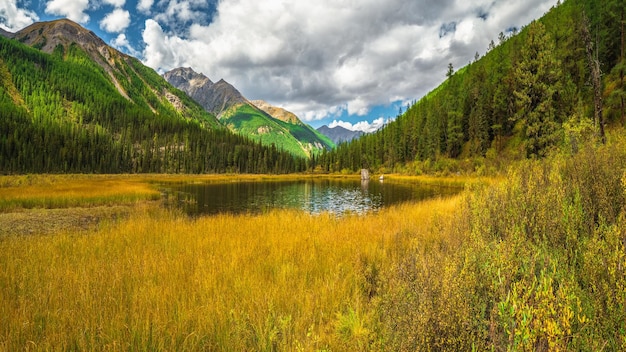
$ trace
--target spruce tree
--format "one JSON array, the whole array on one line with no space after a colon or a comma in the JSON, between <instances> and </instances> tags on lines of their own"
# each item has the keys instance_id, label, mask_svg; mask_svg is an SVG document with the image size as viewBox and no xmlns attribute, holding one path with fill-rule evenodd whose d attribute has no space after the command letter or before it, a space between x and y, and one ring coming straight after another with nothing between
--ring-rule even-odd
<instances>
[{"instance_id":1,"label":"spruce tree","mask_svg":"<svg viewBox=\"0 0 626 352\"><path fill-rule=\"evenodd\" d=\"M554 40L546 30L543 24L535 21L529 26L527 40L521 51L521 59L515 68L516 86L514 93L516 101L517 112L513 118L526 138L526 151L528 156L544 156L548 148L557 142L559 138L560 124L562 120L560 113L556 107L558 102L558 95L562 85L561 78L560 63L555 54Z\"/></svg>"}]
</instances>

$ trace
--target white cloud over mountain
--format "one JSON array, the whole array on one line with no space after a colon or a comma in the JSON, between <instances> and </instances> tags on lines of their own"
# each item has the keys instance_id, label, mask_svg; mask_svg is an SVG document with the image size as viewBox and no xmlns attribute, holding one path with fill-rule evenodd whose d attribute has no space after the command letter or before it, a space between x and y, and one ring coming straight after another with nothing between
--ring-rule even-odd
<instances>
[{"instance_id":1,"label":"white cloud over mountain","mask_svg":"<svg viewBox=\"0 0 626 352\"><path fill-rule=\"evenodd\" d=\"M214 79L224 78L241 90L244 95L253 99L262 98L284 107L308 121L335 115L342 111L356 115L366 115L372 106L389 103L394 99L403 100L421 97L444 79L448 62L459 68L472 60L476 52L484 53L490 41L508 28L522 26L539 17L555 4L556 0L480 0L476 1L456 0L433 1L427 0L366 0L351 2L330 0L294 1L221 0L212 21L207 26L193 21L201 15L202 1L179 1L173 0L163 13L147 20L143 36L145 44L144 60L147 65L162 71L181 66L190 66ZM185 32L168 32L162 28L174 28L176 21L191 21Z\"/></svg>"},{"instance_id":2,"label":"white cloud over mountain","mask_svg":"<svg viewBox=\"0 0 626 352\"><path fill-rule=\"evenodd\" d=\"M126 10L116 8L110 13L105 16L100 22L100 27L104 30L111 33L118 33L123 31L129 26L130 22L130 13Z\"/></svg>"},{"instance_id":3,"label":"white cloud over mountain","mask_svg":"<svg viewBox=\"0 0 626 352\"><path fill-rule=\"evenodd\" d=\"M376 131L381 128L384 124L390 122L385 120L382 116L370 122L366 121L361 121L357 123L353 124L349 122L338 120L333 120L327 127L333 128L339 126L352 131L361 131L367 133L371 133Z\"/></svg>"},{"instance_id":4,"label":"white cloud over mountain","mask_svg":"<svg viewBox=\"0 0 626 352\"><path fill-rule=\"evenodd\" d=\"M352 1L324 0L311 1L279 0L49 0L39 5L18 0L0 0L0 27L15 31L39 19L36 8L50 15L66 17L90 27L90 20L102 29L111 44L141 58L149 66L161 72L183 66L189 66L215 80L223 78L235 86L249 99L262 99L291 111L306 121L343 118L347 115L377 117L372 112L373 107L388 106L394 102L418 99L443 81L449 62L457 69L473 60L475 53L485 53L491 40L497 41L499 33L513 27L520 27L543 15L558 0L356 0Z\"/></svg>"},{"instance_id":5,"label":"white cloud over mountain","mask_svg":"<svg viewBox=\"0 0 626 352\"><path fill-rule=\"evenodd\" d=\"M33 11L27 9L19 8L17 4L17 0L0 0L0 28L13 32L31 24L34 22L39 20L39 16Z\"/></svg>"},{"instance_id":6,"label":"white cloud over mountain","mask_svg":"<svg viewBox=\"0 0 626 352\"><path fill-rule=\"evenodd\" d=\"M86 23L90 20L90 16L86 12L89 7L89 0L51 0L47 2L45 10L46 13L66 17L74 21L82 24Z\"/></svg>"}]
</instances>

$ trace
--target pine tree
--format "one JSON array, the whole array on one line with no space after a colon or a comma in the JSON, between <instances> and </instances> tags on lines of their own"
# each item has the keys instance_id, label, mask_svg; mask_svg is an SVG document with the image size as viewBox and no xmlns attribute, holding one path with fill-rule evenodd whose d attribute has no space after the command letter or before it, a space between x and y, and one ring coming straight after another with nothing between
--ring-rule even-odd
<instances>
[{"instance_id":1,"label":"pine tree","mask_svg":"<svg viewBox=\"0 0 626 352\"><path fill-rule=\"evenodd\" d=\"M559 138L560 124L562 120L560 113L556 107L558 102L558 95L562 85L561 80L560 62L555 55L554 40L546 30L543 24L535 21L529 25L527 41L522 49L521 58L515 69L516 87L514 92L517 111L513 119L526 137L526 151L528 156L544 156L548 148L557 142Z\"/></svg>"}]
</instances>

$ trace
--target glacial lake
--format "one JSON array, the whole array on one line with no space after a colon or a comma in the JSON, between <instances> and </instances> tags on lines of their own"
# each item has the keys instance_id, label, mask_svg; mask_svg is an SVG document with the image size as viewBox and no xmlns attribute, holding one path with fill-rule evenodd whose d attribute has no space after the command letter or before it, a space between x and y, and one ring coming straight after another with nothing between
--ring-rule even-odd
<instances>
[{"instance_id":1,"label":"glacial lake","mask_svg":"<svg viewBox=\"0 0 626 352\"><path fill-rule=\"evenodd\" d=\"M412 182L404 182L373 179L369 181L362 181L358 179L326 178L307 178L297 180L279 181L275 180L261 181L234 180L230 182L216 183L212 182L202 183L191 183L169 184L161 186L167 207L178 208L191 216L231 213L237 214L244 213L256 214L279 208L298 209L314 214L328 212L340 215L351 213L363 214L377 211L384 207L404 202L415 202L436 197L456 194L462 190L458 187L429 185Z\"/></svg>"}]
</instances>

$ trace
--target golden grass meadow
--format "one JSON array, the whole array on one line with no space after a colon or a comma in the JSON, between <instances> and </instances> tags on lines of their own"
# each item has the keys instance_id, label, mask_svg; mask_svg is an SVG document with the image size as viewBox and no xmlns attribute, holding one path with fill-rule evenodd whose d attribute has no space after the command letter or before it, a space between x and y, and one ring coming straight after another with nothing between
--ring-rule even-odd
<instances>
[{"instance_id":1,"label":"golden grass meadow","mask_svg":"<svg viewBox=\"0 0 626 352\"><path fill-rule=\"evenodd\" d=\"M91 227L65 228L55 233L6 235L0 238L0 350L278 350L357 350L372 345L375 326L371 307L381 270L391 266L411 247L431 240L433 226L451 215L460 198L431 200L417 205L404 205L366 216L349 215L341 218L330 214L314 216L299 211L281 210L259 215L220 215L193 219L151 204L156 193L149 183L156 179L181 181L180 177L137 176L7 176L0 179L3 216L43 210L26 208L62 208L68 213L126 205L125 216L107 220L106 215Z\"/></svg>"},{"instance_id":2,"label":"golden grass meadow","mask_svg":"<svg viewBox=\"0 0 626 352\"><path fill-rule=\"evenodd\" d=\"M626 350L626 148L621 139L607 145L585 147L576 154L557 153L545 159L520 161L497 178L475 181L470 178L440 179L443 184L463 182L467 187L460 195L392 206L367 215L315 215L293 210L273 210L258 214L193 217L161 206L155 182L220 182L225 178L273 179L269 176L85 175L0 176L0 350L185 351L613 351ZM399 177L404 182L438 182L433 178Z\"/></svg>"}]
</instances>

